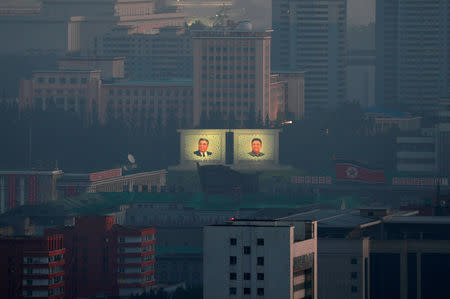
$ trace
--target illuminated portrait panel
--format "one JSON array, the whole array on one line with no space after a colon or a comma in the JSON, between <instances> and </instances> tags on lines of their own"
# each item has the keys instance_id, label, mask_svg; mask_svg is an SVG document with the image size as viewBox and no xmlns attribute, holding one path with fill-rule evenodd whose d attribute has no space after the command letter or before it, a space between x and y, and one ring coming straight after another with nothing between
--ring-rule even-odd
<instances>
[{"instance_id":1,"label":"illuminated portrait panel","mask_svg":"<svg viewBox=\"0 0 450 299\"><path fill-rule=\"evenodd\" d=\"M237 147L235 147L236 152L237 160L242 161L270 161L274 160L275 144L275 135L271 134L267 134L260 132L256 131L255 133L243 133L236 136L237 143Z\"/></svg>"},{"instance_id":2,"label":"illuminated portrait panel","mask_svg":"<svg viewBox=\"0 0 450 299\"><path fill-rule=\"evenodd\" d=\"M225 158L225 153L224 134L219 131L214 132L214 130L191 130L184 135L182 154L182 160L189 161L201 161L205 162L214 161L223 161Z\"/></svg>"}]
</instances>

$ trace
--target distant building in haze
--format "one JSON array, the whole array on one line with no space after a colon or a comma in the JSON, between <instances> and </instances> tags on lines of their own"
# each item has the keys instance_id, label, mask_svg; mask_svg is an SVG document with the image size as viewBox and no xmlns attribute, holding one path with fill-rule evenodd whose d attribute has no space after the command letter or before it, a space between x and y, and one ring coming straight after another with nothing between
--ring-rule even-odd
<instances>
[{"instance_id":1,"label":"distant building in haze","mask_svg":"<svg viewBox=\"0 0 450 299\"><path fill-rule=\"evenodd\" d=\"M55 201L57 198L56 183L58 178L60 178L62 174L62 170L46 171L12 171L0 171L0 214L8 211L12 209L23 205L38 204L50 201Z\"/></svg>"},{"instance_id":2,"label":"distant building in haze","mask_svg":"<svg viewBox=\"0 0 450 299\"><path fill-rule=\"evenodd\" d=\"M219 113L226 119L230 118L242 122L249 119L250 115L259 115L263 118L270 113L270 42L271 36L269 30L257 32L253 31L250 23L242 23L237 29L225 28L218 30L193 31L194 79L194 125L199 125L202 115L206 117Z\"/></svg>"},{"instance_id":3,"label":"distant building in haze","mask_svg":"<svg viewBox=\"0 0 450 299\"><path fill-rule=\"evenodd\" d=\"M33 53L54 53L63 54L67 52L71 52L87 54L88 45L94 37L103 35L116 26L125 26L130 33L141 33L150 34L157 33L159 28L167 26L183 26L185 22L184 15L175 8L166 6L163 1L139 0L134 1L122 0L104 1L100 0L84 1L78 1L62 0L58 1L48 0L43 0L41 5L36 7L36 3L28 5L16 6L11 11L0 7L0 40L4 41L4 47L0 48L0 53L28 54ZM26 7L30 13L26 14ZM14 38L19 35L21 39Z\"/></svg>"},{"instance_id":4,"label":"distant building in haze","mask_svg":"<svg viewBox=\"0 0 450 299\"><path fill-rule=\"evenodd\" d=\"M299 221L280 221L236 220L225 224L211 225L204 227L204 254L203 258L204 272L203 294L205 298L243 298L247 296L254 298L262 297L269 298L318 298L317 289L317 222Z\"/></svg>"},{"instance_id":5,"label":"distant building in haze","mask_svg":"<svg viewBox=\"0 0 450 299\"><path fill-rule=\"evenodd\" d=\"M199 31L192 31L193 44L194 76L194 126L199 125L202 119L219 117L225 120L234 120L241 126L245 126L247 121L253 118L265 121L274 121L282 117L286 114L291 113L293 118L298 119L303 118L304 84L304 75L300 72L284 72L276 76L271 76L270 50L271 36L271 30L259 31L253 31L251 22L243 22L236 26L227 26L219 28ZM271 97L271 90L275 93L275 97ZM288 88L292 88L292 92L286 92ZM279 84L281 80L286 82ZM281 88L285 88L284 92Z\"/></svg>"},{"instance_id":6,"label":"distant building in haze","mask_svg":"<svg viewBox=\"0 0 450 299\"><path fill-rule=\"evenodd\" d=\"M90 55L101 56L123 56L125 59L125 77L134 80L158 80L170 78L187 78L192 79L193 74L192 65L192 42L189 31L183 26L171 27L160 28L158 34L130 34L126 27L117 27L104 35L100 35L94 38L91 43L88 51Z\"/></svg>"},{"instance_id":7,"label":"distant building in haze","mask_svg":"<svg viewBox=\"0 0 450 299\"><path fill-rule=\"evenodd\" d=\"M426 0L416 1L402 1L376 0L376 100L378 106L394 107L424 115L430 115L438 109L438 102L441 97L448 97L450 84L450 58L449 19L450 3L446 0L430 1Z\"/></svg>"},{"instance_id":8,"label":"distant building in haze","mask_svg":"<svg viewBox=\"0 0 450 299\"><path fill-rule=\"evenodd\" d=\"M347 99L345 94L346 82L346 0L320 1L300 0L296 1L280 0L272 0L272 7L272 66L274 70L297 70L306 71L305 80L305 115L311 115L334 107Z\"/></svg>"},{"instance_id":9,"label":"distant building in haze","mask_svg":"<svg viewBox=\"0 0 450 299\"><path fill-rule=\"evenodd\" d=\"M99 121L104 124L115 121L119 121L125 124L129 127L136 127L141 128L147 131L151 131L159 126L165 126L171 123L176 127L192 127L193 121L193 100L192 79L169 79L165 80L131 81L126 81L107 84L103 84L101 91L101 100L99 108Z\"/></svg>"}]
</instances>

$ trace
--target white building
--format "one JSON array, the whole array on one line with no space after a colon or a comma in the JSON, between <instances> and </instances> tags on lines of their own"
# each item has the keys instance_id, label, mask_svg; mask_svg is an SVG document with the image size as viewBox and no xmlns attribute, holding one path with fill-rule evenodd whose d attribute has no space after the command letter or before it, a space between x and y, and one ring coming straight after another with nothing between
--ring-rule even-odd
<instances>
[{"instance_id":1,"label":"white building","mask_svg":"<svg viewBox=\"0 0 450 299\"><path fill-rule=\"evenodd\" d=\"M204 236L203 269L204 273L203 286L204 298L297 298L317 298L317 222L313 221L235 220L222 225L212 225L204 227Z\"/></svg>"}]
</instances>

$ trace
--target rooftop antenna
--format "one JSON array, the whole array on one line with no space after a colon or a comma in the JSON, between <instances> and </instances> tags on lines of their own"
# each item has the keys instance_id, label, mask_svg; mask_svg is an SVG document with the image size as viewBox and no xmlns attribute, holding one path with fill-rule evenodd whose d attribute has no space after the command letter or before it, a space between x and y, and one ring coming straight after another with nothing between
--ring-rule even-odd
<instances>
[{"instance_id":1,"label":"rooftop antenna","mask_svg":"<svg viewBox=\"0 0 450 299\"><path fill-rule=\"evenodd\" d=\"M128 164L127 162L127 164L123 166L123 170L128 171L126 170L136 169L137 167L137 165L135 157L131 153L127 155Z\"/></svg>"}]
</instances>

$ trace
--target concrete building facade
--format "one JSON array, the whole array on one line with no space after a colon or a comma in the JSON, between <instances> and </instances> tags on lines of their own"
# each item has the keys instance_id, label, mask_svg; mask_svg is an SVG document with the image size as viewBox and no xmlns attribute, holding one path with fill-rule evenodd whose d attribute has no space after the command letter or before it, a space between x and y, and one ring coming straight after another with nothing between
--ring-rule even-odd
<instances>
[{"instance_id":1,"label":"concrete building facade","mask_svg":"<svg viewBox=\"0 0 450 299\"><path fill-rule=\"evenodd\" d=\"M252 32L251 24L242 22L236 29L227 28L211 31L192 31L193 44L194 114L193 113L194 126L199 126L201 117L208 117L214 114L220 114L226 119L234 119L242 123L252 115L260 115L262 119L267 115L271 116L270 105L270 47L271 31Z\"/></svg>"},{"instance_id":2,"label":"concrete building facade","mask_svg":"<svg viewBox=\"0 0 450 299\"><path fill-rule=\"evenodd\" d=\"M99 108L99 121L104 124L111 121L120 121L131 127L139 127L148 130L154 129L159 125L163 126L171 122L176 126L189 127L193 125L193 101L192 79L168 79L166 80L142 81L128 81L105 84L101 87L101 100Z\"/></svg>"},{"instance_id":3,"label":"concrete building facade","mask_svg":"<svg viewBox=\"0 0 450 299\"><path fill-rule=\"evenodd\" d=\"M204 227L204 269L203 292L205 298L257 298L261 297L274 298L317 298L317 237L316 222L256 221L236 220L222 225L211 225Z\"/></svg>"}]
</instances>

